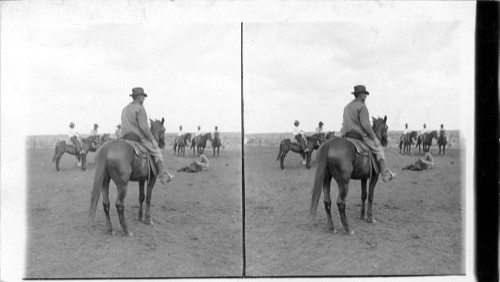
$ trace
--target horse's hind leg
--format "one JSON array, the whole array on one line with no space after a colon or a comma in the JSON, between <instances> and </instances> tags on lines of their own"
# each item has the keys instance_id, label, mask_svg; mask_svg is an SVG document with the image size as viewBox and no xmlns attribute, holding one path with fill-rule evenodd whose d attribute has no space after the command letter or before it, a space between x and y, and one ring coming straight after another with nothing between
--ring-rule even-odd
<instances>
[{"instance_id":1,"label":"horse's hind leg","mask_svg":"<svg viewBox=\"0 0 500 282\"><path fill-rule=\"evenodd\" d=\"M125 235L132 236L133 234L128 229L124 215L124 202L127 192L127 187L128 183L124 184L123 186L123 184L117 185L117 189L118 191L116 200L115 205L117 209L119 220L122 230Z\"/></svg>"},{"instance_id":2,"label":"horse's hind leg","mask_svg":"<svg viewBox=\"0 0 500 282\"><path fill-rule=\"evenodd\" d=\"M55 150L57 151L56 154L57 154L55 158L56 166L56 171L60 171L60 167L59 166L60 160L62 156L65 153L63 152L58 151L60 150Z\"/></svg>"},{"instance_id":3,"label":"horse's hind leg","mask_svg":"<svg viewBox=\"0 0 500 282\"><path fill-rule=\"evenodd\" d=\"M288 152L288 150L284 148L281 155L280 160L280 167L283 171L285 169L284 162L284 160Z\"/></svg>"},{"instance_id":4,"label":"horse's hind leg","mask_svg":"<svg viewBox=\"0 0 500 282\"><path fill-rule=\"evenodd\" d=\"M106 230L109 234L113 235L114 233L110 219L109 211L110 211L109 190L110 177L106 175L105 174L102 189L102 195L103 197L102 202L105 215L106 219Z\"/></svg>"},{"instance_id":5,"label":"horse's hind leg","mask_svg":"<svg viewBox=\"0 0 500 282\"><path fill-rule=\"evenodd\" d=\"M365 208L365 202L367 198L367 179L362 179L361 182L361 207L360 218L362 219L366 219Z\"/></svg>"},{"instance_id":6,"label":"horse's hind leg","mask_svg":"<svg viewBox=\"0 0 500 282\"><path fill-rule=\"evenodd\" d=\"M332 203L330 195L331 175L325 175L323 182L324 203L325 211L327 215L327 224L328 230L330 230L336 233L331 215L331 203Z\"/></svg>"},{"instance_id":7,"label":"horse's hind leg","mask_svg":"<svg viewBox=\"0 0 500 282\"><path fill-rule=\"evenodd\" d=\"M144 189L145 182L144 180L139 182L139 205L138 216L138 220L143 220L143 211L142 213L143 207L143 203L145 198L145 194Z\"/></svg>"},{"instance_id":8,"label":"horse's hind leg","mask_svg":"<svg viewBox=\"0 0 500 282\"><path fill-rule=\"evenodd\" d=\"M153 223L150 212L150 207L152 195L152 191L156 181L156 178L153 177L148 183L147 188L146 202L145 217L145 222L152 225Z\"/></svg>"},{"instance_id":9,"label":"horse's hind leg","mask_svg":"<svg viewBox=\"0 0 500 282\"><path fill-rule=\"evenodd\" d=\"M368 202L367 215L366 221L370 223L375 223L376 221L373 216L372 206L373 206L374 193L375 187L377 183L379 175L375 173L370 181L369 186Z\"/></svg>"},{"instance_id":10,"label":"horse's hind leg","mask_svg":"<svg viewBox=\"0 0 500 282\"><path fill-rule=\"evenodd\" d=\"M353 235L354 231L350 230L348 222L345 211L346 202L346 198L348 193L349 185L350 180L344 181L346 180L342 181L338 181L339 188L339 192L337 200L337 204L343 227L345 233L348 234Z\"/></svg>"}]
</instances>

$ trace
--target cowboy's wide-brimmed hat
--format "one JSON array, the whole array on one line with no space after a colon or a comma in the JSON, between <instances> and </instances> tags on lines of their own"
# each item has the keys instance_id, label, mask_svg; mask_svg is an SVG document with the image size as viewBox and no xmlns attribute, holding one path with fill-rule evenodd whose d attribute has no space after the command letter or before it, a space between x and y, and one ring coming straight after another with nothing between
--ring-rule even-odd
<instances>
[{"instance_id":1,"label":"cowboy's wide-brimmed hat","mask_svg":"<svg viewBox=\"0 0 500 282\"><path fill-rule=\"evenodd\" d=\"M94 127L99 127L98 124L94 124Z\"/></svg>"},{"instance_id":2,"label":"cowboy's wide-brimmed hat","mask_svg":"<svg viewBox=\"0 0 500 282\"><path fill-rule=\"evenodd\" d=\"M321 120L319 123L320 125L324 125L324 124Z\"/></svg>"},{"instance_id":3,"label":"cowboy's wide-brimmed hat","mask_svg":"<svg viewBox=\"0 0 500 282\"><path fill-rule=\"evenodd\" d=\"M73 126L76 125L72 122L71 121L69 126Z\"/></svg>"},{"instance_id":4,"label":"cowboy's wide-brimmed hat","mask_svg":"<svg viewBox=\"0 0 500 282\"><path fill-rule=\"evenodd\" d=\"M294 124L300 124L300 123L297 119L296 121L295 119Z\"/></svg>"},{"instance_id":5,"label":"cowboy's wide-brimmed hat","mask_svg":"<svg viewBox=\"0 0 500 282\"><path fill-rule=\"evenodd\" d=\"M131 96L135 96L142 95L146 97L147 97L147 95L144 91L144 89L140 87L137 87L132 89L132 94L129 95Z\"/></svg>"},{"instance_id":6,"label":"cowboy's wide-brimmed hat","mask_svg":"<svg viewBox=\"0 0 500 282\"><path fill-rule=\"evenodd\" d=\"M356 85L358 86L354 86L354 92L351 92L351 94L360 94L364 93L368 95L369 95L369 94L368 90L367 92L365 86L361 85Z\"/></svg>"}]
</instances>

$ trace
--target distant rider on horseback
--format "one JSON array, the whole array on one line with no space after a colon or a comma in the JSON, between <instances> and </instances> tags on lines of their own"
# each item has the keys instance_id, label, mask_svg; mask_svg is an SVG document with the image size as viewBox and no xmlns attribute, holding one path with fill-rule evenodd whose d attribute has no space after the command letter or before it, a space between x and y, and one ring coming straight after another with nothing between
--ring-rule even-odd
<instances>
[{"instance_id":1,"label":"distant rider on horseback","mask_svg":"<svg viewBox=\"0 0 500 282\"><path fill-rule=\"evenodd\" d=\"M98 126L99 128L98 124L94 124L94 126L92 130L91 131L90 135L95 137L99 137L98 130Z\"/></svg>"},{"instance_id":2,"label":"distant rider on horseback","mask_svg":"<svg viewBox=\"0 0 500 282\"><path fill-rule=\"evenodd\" d=\"M361 135L363 140L376 156L382 178L385 182L394 178L395 174L390 171L386 166L385 155L381 145L380 141L376 136L371 126L369 113L365 103L366 98L369 93L362 84L354 87L354 92L351 92L356 98L344 107L342 130L341 128L341 134L344 138L349 131L354 131Z\"/></svg>"},{"instance_id":3,"label":"distant rider on horseback","mask_svg":"<svg viewBox=\"0 0 500 282\"><path fill-rule=\"evenodd\" d=\"M121 139L122 136L121 131L121 125L119 124L118 123L117 128L115 132L115 135L116 139Z\"/></svg>"},{"instance_id":4,"label":"distant rider on horseback","mask_svg":"<svg viewBox=\"0 0 500 282\"><path fill-rule=\"evenodd\" d=\"M322 121L320 121L319 124L320 125L316 128L315 133L318 134L322 134L323 132L323 125L324 125Z\"/></svg>"},{"instance_id":5,"label":"distant rider on horseback","mask_svg":"<svg viewBox=\"0 0 500 282\"><path fill-rule=\"evenodd\" d=\"M442 124L440 125L439 136L443 138L444 144L447 144L446 130L444 129L444 125Z\"/></svg>"},{"instance_id":6,"label":"distant rider on horseback","mask_svg":"<svg viewBox=\"0 0 500 282\"><path fill-rule=\"evenodd\" d=\"M406 135L409 131L408 127L408 123L405 123L405 127L403 131L403 134Z\"/></svg>"},{"instance_id":7,"label":"distant rider on horseback","mask_svg":"<svg viewBox=\"0 0 500 282\"><path fill-rule=\"evenodd\" d=\"M295 120L293 129L293 135L298 142L299 142L301 149L304 153L306 153L310 150L306 147L305 142L305 138L304 133L299 127L300 122L297 120Z\"/></svg>"},{"instance_id":8,"label":"distant rider on horseback","mask_svg":"<svg viewBox=\"0 0 500 282\"><path fill-rule=\"evenodd\" d=\"M76 149L77 155L82 155L84 152L80 144L80 137L78 133L76 131L74 127L75 127L75 124L72 122L71 121L69 127L68 132L68 136L70 140L74 145Z\"/></svg>"},{"instance_id":9,"label":"distant rider on horseback","mask_svg":"<svg viewBox=\"0 0 500 282\"><path fill-rule=\"evenodd\" d=\"M182 136L184 134L182 130L183 126L182 128L182 125L180 125L179 128L178 134L177 132L178 137Z\"/></svg>"},{"instance_id":10,"label":"distant rider on horseback","mask_svg":"<svg viewBox=\"0 0 500 282\"><path fill-rule=\"evenodd\" d=\"M148 119L146 111L143 105L146 96L148 95L144 92L143 88L138 87L132 89L132 94L129 95L133 98L133 101L122 110L121 123L123 136L130 134L139 137L141 143L152 155L155 161L159 175L158 176L163 185L164 184L171 180L171 176L167 172L164 167L162 153L157 142L152 134L148 124Z\"/></svg>"},{"instance_id":11,"label":"distant rider on horseback","mask_svg":"<svg viewBox=\"0 0 500 282\"><path fill-rule=\"evenodd\" d=\"M197 130L195 134L195 137L201 136L202 134L200 125L199 127L198 125Z\"/></svg>"}]
</instances>

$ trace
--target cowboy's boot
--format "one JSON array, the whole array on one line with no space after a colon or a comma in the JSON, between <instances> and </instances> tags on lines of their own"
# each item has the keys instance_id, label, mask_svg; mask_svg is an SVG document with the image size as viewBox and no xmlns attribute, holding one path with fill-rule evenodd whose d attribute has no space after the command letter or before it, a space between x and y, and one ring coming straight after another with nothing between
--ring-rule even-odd
<instances>
[{"instance_id":1,"label":"cowboy's boot","mask_svg":"<svg viewBox=\"0 0 500 282\"><path fill-rule=\"evenodd\" d=\"M162 161L157 161L156 164L158 172L158 177L163 185L169 182L173 179L173 176L168 173L164 168L164 165Z\"/></svg>"},{"instance_id":2,"label":"cowboy's boot","mask_svg":"<svg viewBox=\"0 0 500 282\"><path fill-rule=\"evenodd\" d=\"M305 143L306 143L304 139L302 137L301 142L302 151L305 153L306 153L310 150L306 147Z\"/></svg>"},{"instance_id":3,"label":"cowboy's boot","mask_svg":"<svg viewBox=\"0 0 500 282\"><path fill-rule=\"evenodd\" d=\"M379 159L378 162L380 173L384 182L391 181L396 175L396 174L392 172L387 168L386 164L385 159Z\"/></svg>"}]
</instances>

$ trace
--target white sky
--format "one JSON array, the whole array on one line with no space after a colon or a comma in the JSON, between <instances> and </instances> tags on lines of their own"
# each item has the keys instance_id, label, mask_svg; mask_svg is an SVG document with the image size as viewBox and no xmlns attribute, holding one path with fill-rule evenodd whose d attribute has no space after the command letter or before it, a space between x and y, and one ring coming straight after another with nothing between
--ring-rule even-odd
<instances>
[{"instance_id":1,"label":"white sky","mask_svg":"<svg viewBox=\"0 0 500 282\"><path fill-rule=\"evenodd\" d=\"M468 116L464 115L467 110L466 95L473 96L473 79L467 72L473 70L473 46L469 43L474 41L473 26L456 21L396 21L362 22L350 21L310 23L244 23L245 132L276 132L291 131L295 119L300 120L302 130L313 131L322 120L326 129L339 131L341 127L343 107L355 97L351 93L355 84L364 84L370 93L366 101L370 115L375 117L387 115L389 129L402 130L406 121L412 129L421 129L424 122L430 128L437 129L442 122L447 129L459 129Z\"/></svg>"},{"instance_id":2,"label":"white sky","mask_svg":"<svg viewBox=\"0 0 500 282\"><path fill-rule=\"evenodd\" d=\"M70 120L76 123L77 132L89 134L94 123L98 123L100 132L114 132L121 116L121 109L133 100L129 96L133 87L142 86L148 95L144 105L150 118L166 118L166 130L176 132L182 123L185 132L194 132L199 124L203 131L213 130L216 124L221 131L241 131L240 60L240 25L236 23L194 23L144 24L104 23L75 26L56 25L57 17L43 24L29 25L20 35L12 36L13 40L5 43L4 53L8 59L5 63L7 70L15 66L28 84L22 86L26 92L25 98L29 100L23 107L30 118L28 134L66 134ZM25 61L13 59L21 55Z\"/></svg>"}]
</instances>

